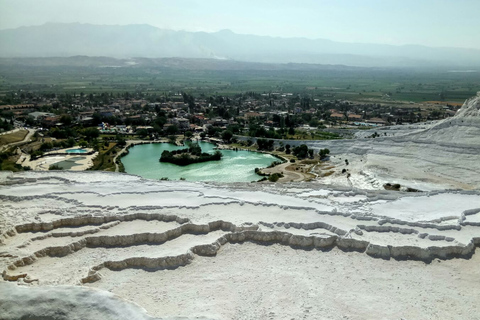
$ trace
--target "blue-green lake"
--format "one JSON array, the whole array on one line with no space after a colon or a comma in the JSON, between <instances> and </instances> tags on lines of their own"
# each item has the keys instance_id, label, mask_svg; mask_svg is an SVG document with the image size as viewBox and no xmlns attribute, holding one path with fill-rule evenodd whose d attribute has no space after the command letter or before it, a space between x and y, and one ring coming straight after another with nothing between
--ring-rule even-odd
<instances>
[{"instance_id":1,"label":"blue-green lake","mask_svg":"<svg viewBox=\"0 0 480 320\"><path fill-rule=\"evenodd\" d=\"M273 162L278 160L274 156L267 154L255 152L243 151L221 150L223 155L222 160L193 164L186 166L179 166L171 163L159 162L159 158L164 150L172 150L183 149L186 147L165 143L158 143L156 144L149 144L137 145L129 149L129 154L125 156L121 159L127 173L138 175L145 178L156 179L167 178L171 180L178 180L183 177L188 181L208 181L231 182L247 182L259 180L261 177L254 172L254 168L263 168L268 166ZM213 153L215 151L213 143L199 142L203 152Z\"/></svg>"}]
</instances>

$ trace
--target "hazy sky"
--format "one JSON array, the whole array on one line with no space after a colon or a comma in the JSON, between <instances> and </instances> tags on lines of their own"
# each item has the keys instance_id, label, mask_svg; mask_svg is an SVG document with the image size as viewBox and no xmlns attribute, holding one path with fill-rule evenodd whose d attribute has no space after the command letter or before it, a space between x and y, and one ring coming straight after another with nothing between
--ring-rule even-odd
<instances>
[{"instance_id":1,"label":"hazy sky","mask_svg":"<svg viewBox=\"0 0 480 320\"><path fill-rule=\"evenodd\" d=\"M214 32L223 29L229 29L237 33L290 37L322 38L346 42L359 42L380 43L400 45L405 44L420 44L430 46L464 47L480 49L480 0L298 0L292 1L280 0L132 0L0 0L0 29L16 28L20 26L39 25L48 22L76 22L98 24L147 24L162 28L178 30Z\"/></svg>"}]
</instances>

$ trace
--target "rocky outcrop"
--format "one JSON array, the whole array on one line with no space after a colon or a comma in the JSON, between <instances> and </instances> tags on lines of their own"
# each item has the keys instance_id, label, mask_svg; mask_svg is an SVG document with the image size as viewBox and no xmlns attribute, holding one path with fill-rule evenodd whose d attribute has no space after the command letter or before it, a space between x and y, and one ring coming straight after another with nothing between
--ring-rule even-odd
<instances>
[{"instance_id":1,"label":"rocky outcrop","mask_svg":"<svg viewBox=\"0 0 480 320\"><path fill-rule=\"evenodd\" d=\"M106 291L96 290L82 286L57 286L53 287L47 286L34 286L28 288L11 283L0 283L0 318L4 320L33 319L61 319L78 320L91 319L114 320L153 320L158 319L148 316L144 309Z\"/></svg>"}]
</instances>

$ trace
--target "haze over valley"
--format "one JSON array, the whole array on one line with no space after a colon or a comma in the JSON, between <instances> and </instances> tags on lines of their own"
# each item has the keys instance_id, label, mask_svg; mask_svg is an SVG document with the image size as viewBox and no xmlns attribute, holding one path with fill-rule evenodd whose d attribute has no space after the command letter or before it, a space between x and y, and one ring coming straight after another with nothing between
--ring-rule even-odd
<instances>
[{"instance_id":1,"label":"haze over valley","mask_svg":"<svg viewBox=\"0 0 480 320\"><path fill-rule=\"evenodd\" d=\"M147 58L163 58L168 57L220 59L253 62L274 63L294 63L327 64L372 67L480 67L480 50L448 47L439 48L417 45L388 45L337 42L326 39L286 38L238 34L226 29L214 33L178 31L157 28L147 25L135 25L113 26L72 23L68 24L48 23L40 26L22 27L16 29L0 30L0 57L66 57L79 55L124 58L142 57Z\"/></svg>"}]
</instances>

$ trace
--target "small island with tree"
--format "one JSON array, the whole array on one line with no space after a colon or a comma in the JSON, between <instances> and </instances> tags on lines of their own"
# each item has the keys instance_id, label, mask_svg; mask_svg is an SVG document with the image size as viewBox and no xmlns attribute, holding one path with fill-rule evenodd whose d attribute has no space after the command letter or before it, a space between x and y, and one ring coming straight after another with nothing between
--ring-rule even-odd
<instances>
[{"instance_id":1,"label":"small island with tree","mask_svg":"<svg viewBox=\"0 0 480 320\"><path fill-rule=\"evenodd\" d=\"M178 150L170 151L167 150L163 151L159 160L161 162L167 162L182 166L186 166L190 164L211 161L216 161L221 160L223 154L218 150L211 154L202 152L202 150L198 143L191 143L188 148Z\"/></svg>"}]
</instances>

